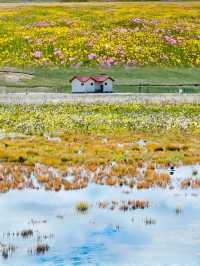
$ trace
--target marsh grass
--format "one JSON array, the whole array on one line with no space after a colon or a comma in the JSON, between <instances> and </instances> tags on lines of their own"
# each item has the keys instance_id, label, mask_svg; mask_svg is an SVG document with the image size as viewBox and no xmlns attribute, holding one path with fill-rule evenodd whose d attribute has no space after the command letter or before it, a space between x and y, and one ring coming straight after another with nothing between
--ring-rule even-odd
<instances>
[{"instance_id":1,"label":"marsh grass","mask_svg":"<svg viewBox=\"0 0 200 266\"><path fill-rule=\"evenodd\" d=\"M3 247L2 251L1 252L2 257L5 261L6 260L11 256L12 256L12 255L15 251L16 250L16 246L15 246L11 244L10 244L7 246Z\"/></svg>"},{"instance_id":2,"label":"marsh grass","mask_svg":"<svg viewBox=\"0 0 200 266\"><path fill-rule=\"evenodd\" d=\"M20 233L22 237L23 238L27 239L28 238L33 237L33 230L31 229L26 230L21 231L21 233Z\"/></svg>"},{"instance_id":3,"label":"marsh grass","mask_svg":"<svg viewBox=\"0 0 200 266\"><path fill-rule=\"evenodd\" d=\"M81 213L86 213L87 212L89 208L89 204L85 201L81 201L77 203L76 206L76 210Z\"/></svg>"},{"instance_id":4,"label":"marsh grass","mask_svg":"<svg viewBox=\"0 0 200 266\"><path fill-rule=\"evenodd\" d=\"M48 244L38 243L35 249L36 256L37 255L43 255L47 252L48 252L50 248Z\"/></svg>"},{"instance_id":5,"label":"marsh grass","mask_svg":"<svg viewBox=\"0 0 200 266\"><path fill-rule=\"evenodd\" d=\"M107 201L101 201L97 203L98 208L103 209L107 209L114 210L116 209L124 212L128 211L132 211L137 209L141 209L142 210L150 207L150 205L149 201L141 200L131 200L131 199L126 201L122 201L112 200L111 202Z\"/></svg>"},{"instance_id":6,"label":"marsh grass","mask_svg":"<svg viewBox=\"0 0 200 266\"><path fill-rule=\"evenodd\" d=\"M198 170L197 169L193 169L192 174L193 176L197 176L198 174Z\"/></svg>"},{"instance_id":7,"label":"marsh grass","mask_svg":"<svg viewBox=\"0 0 200 266\"><path fill-rule=\"evenodd\" d=\"M181 206L177 205L175 211L176 215L179 216L182 214L182 210L183 211Z\"/></svg>"},{"instance_id":8,"label":"marsh grass","mask_svg":"<svg viewBox=\"0 0 200 266\"><path fill-rule=\"evenodd\" d=\"M144 221L145 225L156 225L156 220L152 218L148 217L146 217Z\"/></svg>"}]
</instances>

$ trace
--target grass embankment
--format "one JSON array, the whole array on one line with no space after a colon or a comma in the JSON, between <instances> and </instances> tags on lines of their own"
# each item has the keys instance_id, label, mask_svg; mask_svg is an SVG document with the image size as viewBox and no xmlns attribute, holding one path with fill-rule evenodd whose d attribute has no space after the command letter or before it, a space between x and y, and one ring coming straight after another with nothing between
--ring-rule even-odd
<instances>
[{"instance_id":1,"label":"grass embankment","mask_svg":"<svg viewBox=\"0 0 200 266\"><path fill-rule=\"evenodd\" d=\"M144 66L148 65L171 66L200 66L200 44L199 40L200 32L200 21L199 17L200 9L200 5L198 2L182 3L147 3L117 3L65 4L57 4L53 5L49 4L38 6L18 6L12 5L6 8L6 6L0 7L0 64L6 66L48 65L49 66L121 66Z\"/></svg>"},{"instance_id":2,"label":"grass embankment","mask_svg":"<svg viewBox=\"0 0 200 266\"><path fill-rule=\"evenodd\" d=\"M165 67L161 68L157 67L135 67L123 68L119 67L107 68L64 68L56 67L52 68L48 67L40 67L30 68L24 67L26 68L0 68L0 86L4 92L22 92L26 91L43 92L71 92L71 86L69 80L75 75L97 75L104 74L112 76L115 80L114 87L114 92L160 92L158 93L167 92L178 92L181 87L184 92L193 93L200 92L200 72L200 68L178 67ZM32 75L27 75L23 76L23 72ZM192 86L196 84L199 84L199 86ZM21 72L22 74L16 72Z\"/></svg>"}]
</instances>

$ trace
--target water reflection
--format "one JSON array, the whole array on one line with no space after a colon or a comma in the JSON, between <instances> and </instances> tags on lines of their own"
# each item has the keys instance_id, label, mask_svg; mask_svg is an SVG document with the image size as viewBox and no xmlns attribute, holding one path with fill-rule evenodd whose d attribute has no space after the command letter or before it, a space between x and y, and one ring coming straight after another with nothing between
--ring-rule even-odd
<instances>
[{"instance_id":1,"label":"water reflection","mask_svg":"<svg viewBox=\"0 0 200 266\"><path fill-rule=\"evenodd\" d=\"M0 265L5 266L34 266L41 265L45 266L88 265L102 265L173 266L200 266L200 203L198 190L182 190L177 186L173 189L161 189L155 188L144 190L128 189L128 193L124 193L124 187L97 186L91 183L86 189L75 191L61 191L57 193L40 190L10 191L9 193L0 195L0 225L1 229L0 246L11 244L17 247L16 251L6 259L1 256ZM98 201L126 201L131 199L146 200L150 202L150 208L125 211L98 208ZM86 214L78 214L75 208L77 202L83 200L91 205ZM34 250L38 243L48 243L50 250L42 255L35 255ZM33 236L26 239L16 234L30 227L33 231ZM180 169L173 174L174 183L180 178L184 177ZM181 208L181 212L177 214L177 207ZM187 173L191 173L192 169L187 169ZM148 220L156 223L144 222Z\"/></svg>"}]
</instances>

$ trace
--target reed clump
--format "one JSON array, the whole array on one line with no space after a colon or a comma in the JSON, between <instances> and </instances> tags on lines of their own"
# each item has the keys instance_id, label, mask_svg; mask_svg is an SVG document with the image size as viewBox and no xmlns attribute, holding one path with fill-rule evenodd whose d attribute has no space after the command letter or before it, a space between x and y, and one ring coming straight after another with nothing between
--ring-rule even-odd
<instances>
[{"instance_id":1,"label":"reed clump","mask_svg":"<svg viewBox=\"0 0 200 266\"><path fill-rule=\"evenodd\" d=\"M76 210L79 212L83 213L87 212L89 208L89 204L85 201L81 201L77 203L76 206Z\"/></svg>"},{"instance_id":2,"label":"reed clump","mask_svg":"<svg viewBox=\"0 0 200 266\"><path fill-rule=\"evenodd\" d=\"M37 255L42 255L49 251L50 248L48 244L38 243L35 249L36 256Z\"/></svg>"}]
</instances>

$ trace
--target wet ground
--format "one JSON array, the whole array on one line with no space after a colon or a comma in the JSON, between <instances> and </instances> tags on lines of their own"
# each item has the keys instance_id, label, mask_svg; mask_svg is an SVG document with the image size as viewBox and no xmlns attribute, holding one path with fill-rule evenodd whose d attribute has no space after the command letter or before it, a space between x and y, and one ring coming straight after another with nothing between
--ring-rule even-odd
<instances>
[{"instance_id":1,"label":"wet ground","mask_svg":"<svg viewBox=\"0 0 200 266\"><path fill-rule=\"evenodd\" d=\"M180 189L180 180L191 176L195 171L195 178L199 178L200 166L193 167L183 167L176 169L172 175L172 183L174 187L164 188L155 188L138 190L134 188L109 186L90 183L87 188L79 190L54 192L42 190L34 190L10 191L5 194L0 194L0 248L1 252L0 265L5 266L30 266L43 265L47 266L82 265L99 265L176 266L200 266L200 198L199 189ZM122 206L128 205L128 201L145 201L150 204L145 208L122 208ZM87 202L89 206L88 210L83 212L77 211L76 206L78 202Z\"/></svg>"}]
</instances>

